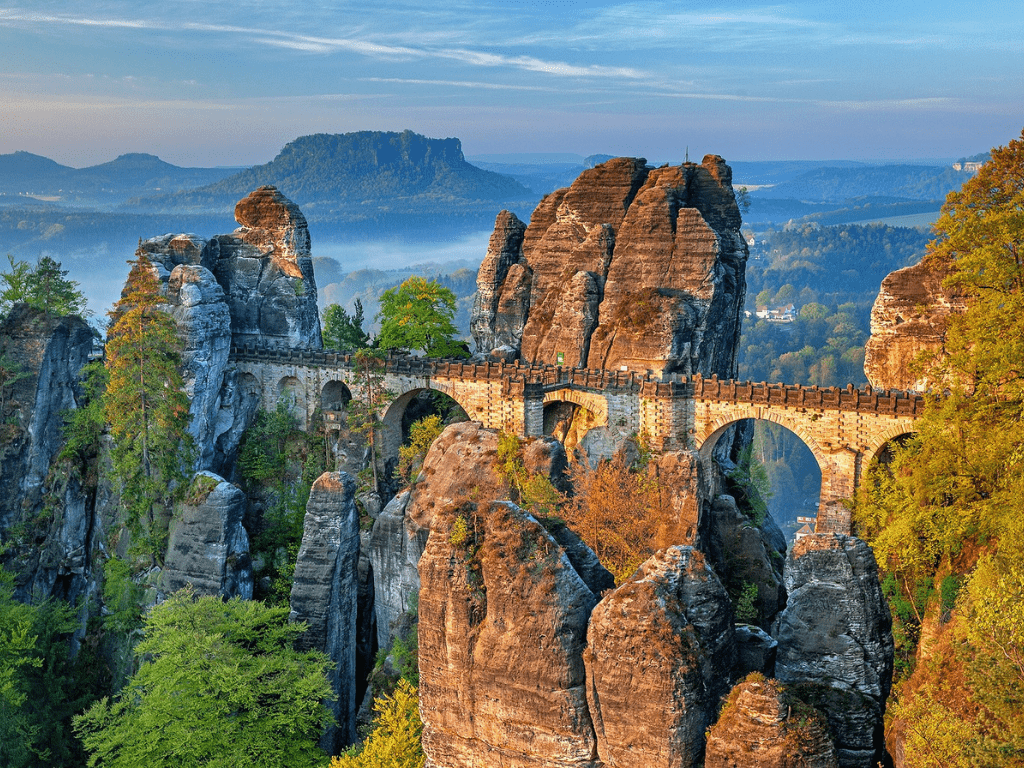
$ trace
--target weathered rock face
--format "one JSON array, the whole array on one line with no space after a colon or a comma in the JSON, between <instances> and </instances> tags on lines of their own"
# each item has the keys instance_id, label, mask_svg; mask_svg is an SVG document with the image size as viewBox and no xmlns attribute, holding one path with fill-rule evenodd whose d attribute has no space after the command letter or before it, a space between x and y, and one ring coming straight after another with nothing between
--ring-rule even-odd
<instances>
[{"instance_id":1,"label":"weathered rock face","mask_svg":"<svg viewBox=\"0 0 1024 768\"><path fill-rule=\"evenodd\" d=\"M424 723L423 744L427 766L449 768L489 765L517 768L529 766L596 767L595 740L585 694L585 672L581 655L586 642L587 621L597 600L557 542L532 518L510 502L468 503L435 511L427 546L420 563L419 631L420 711Z\"/></svg>"},{"instance_id":2,"label":"weathered rock face","mask_svg":"<svg viewBox=\"0 0 1024 768\"><path fill-rule=\"evenodd\" d=\"M859 539L835 534L813 534L796 542L787 561L785 583L790 596L786 607L778 619L774 635L779 642L776 675L780 681L795 688L798 694L827 716L835 742L840 766L871 768L883 756L882 720L893 668L893 642L889 610L881 591L874 556L869 546Z\"/></svg>"},{"instance_id":3,"label":"weathered rock face","mask_svg":"<svg viewBox=\"0 0 1024 768\"><path fill-rule=\"evenodd\" d=\"M174 267L167 280L167 297L171 305L171 312L186 344L182 356L182 371L186 393L190 399L191 420L189 430L196 442L197 450L196 467L213 467L217 439L230 428L234 420L233 402L226 402L224 382L231 344L230 317L223 291L210 270L200 265L182 264Z\"/></svg>"},{"instance_id":4,"label":"weathered rock face","mask_svg":"<svg viewBox=\"0 0 1024 768\"><path fill-rule=\"evenodd\" d=\"M780 685L773 679L744 681L733 690L719 720L709 731L704 768L838 768L836 754L823 719L807 705L788 699Z\"/></svg>"},{"instance_id":5,"label":"weathered rock face","mask_svg":"<svg viewBox=\"0 0 1024 768\"><path fill-rule=\"evenodd\" d=\"M712 525L714 529L716 550L721 553L722 563L715 565L726 582L731 593L737 596L747 584L757 586L757 597L755 604L757 615L753 622L768 629L786 602L786 592L783 581L785 541L780 532L781 543L772 535L777 529L767 512L761 527L738 508L735 499L729 495L719 495L713 502Z\"/></svg>"},{"instance_id":6,"label":"weathered rock face","mask_svg":"<svg viewBox=\"0 0 1024 768\"><path fill-rule=\"evenodd\" d=\"M964 311L964 299L941 284L947 273L941 263L927 259L919 264L890 273L883 281L871 312L871 335L866 343L864 369L871 387L883 389L909 389L923 391L939 383L930 381L911 368L916 358L923 352L935 353L943 351L949 315Z\"/></svg>"},{"instance_id":7,"label":"weathered rock face","mask_svg":"<svg viewBox=\"0 0 1024 768\"><path fill-rule=\"evenodd\" d=\"M224 290L231 316L231 331L235 343L255 342L297 348L321 348L322 343L317 306L317 291L313 271L307 222L298 207L272 186L262 186L236 204L235 217L241 226L232 234L217 236L210 244L215 258L213 272Z\"/></svg>"},{"instance_id":8,"label":"weathered rock face","mask_svg":"<svg viewBox=\"0 0 1024 768\"><path fill-rule=\"evenodd\" d=\"M735 661L732 612L726 591L699 550L674 545L651 558L629 580L603 598L592 614L584 656L587 673L587 697L596 732L599 757L605 766L640 768L667 766L679 768L698 764L703 753L705 731L715 716L720 698L728 688L728 673Z\"/></svg>"},{"instance_id":9,"label":"weathered rock face","mask_svg":"<svg viewBox=\"0 0 1024 768\"><path fill-rule=\"evenodd\" d=\"M190 584L198 595L218 595L225 598L238 597L251 600L253 592L253 575L247 533L242 523L246 505L245 495L238 487L209 472L200 472L193 481L193 491L199 496L194 503L183 503L170 522L167 554L160 584L167 594Z\"/></svg>"},{"instance_id":10,"label":"weathered rock face","mask_svg":"<svg viewBox=\"0 0 1024 768\"><path fill-rule=\"evenodd\" d=\"M329 705L339 721L337 728L329 728L320 745L331 753L355 740L356 682L357 601L359 588L358 560L360 543L358 510L355 504L356 481L345 473L324 473L314 482L306 509L303 537L297 559L290 601L290 621L304 621L310 626L297 643L302 650L315 649L325 652L337 666L328 676L339 699Z\"/></svg>"},{"instance_id":11,"label":"weathered rock face","mask_svg":"<svg viewBox=\"0 0 1024 768\"><path fill-rule=\"evenodd\" d=\"M59 318L18 303L0 326L0 353L13 362L19 373L1 384L0 396L0 539L5 539L12 526L35 520L37 528L43 521L44 495L54 495L54 513L45 528L38 529L32 552L23 553L29 559L19 564L19 581L42 597L53 594L74 599L80 594L82 574L87 556L87 538L92 525L85 492L78 481L67 477L49 477L52 461L64 441L64 411L76 408L76 398L81 397L79 373L92 350L93 333L82 319L74 316Z\"/></svg>"},{"instance_id":12,"label":"weathered rock face","mask_svg":"<svg viewBox=\"0 0 1024 768\"><path fill-rule=\"evenodd\" d=\"M417 565L424 550L436 510L468 500L497 500L509 498L509 487L497 464L498 434L473 422L463 422L448 426L431 447L424 460L419 480L409 492L400 493L388 504L375 521L370 540L370 555L373 572L379 647L388 647L393 639L396 625L420 586ZM524 465L529 472L547 475L556 487L565 487L566 456L561 444L551 438L541 438L528 443L523 450Z\"/></svg>"},{"instance_id":13,"label":"weathered rock face","mask_svg":"<svg viewBox=\"0 0 1024 768\"><path fill-rule=\"evenodd\" d=\"M720 157L708 155L702 163L653 169L641 158L617 158L582 173L572 186L546 196L534 212L528 227L506 211L500 214L478 278L478 296L471 324L478 351L485 354L496 348L511 347L526 361L556 364L561 352L564 364L594 368L646 370L733 376L745 284L746 245L739 232L740 216L731 187L731 171Z\"/></svg>"}]
</instances>

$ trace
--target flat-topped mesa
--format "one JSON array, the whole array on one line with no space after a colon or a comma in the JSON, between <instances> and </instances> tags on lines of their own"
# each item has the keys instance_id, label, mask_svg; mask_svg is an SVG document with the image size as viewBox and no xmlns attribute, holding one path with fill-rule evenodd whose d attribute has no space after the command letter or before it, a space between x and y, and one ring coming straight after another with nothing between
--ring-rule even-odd
<instances>
[{"instance_id":1,"label":"flat-topped mesa","mask_svg":"<svg viewBox=\"0 0 1024 768\"><path fill-rule=\"evenodd\" d=\"M480 272L471 325L478 352L530 362L614 370L715 374L734 377L745 283L746 244L739 231L741 221L731 184L731 170L721 157L708 154L701 163L651 168L643 158L617 158L583 172L570 187L547 195L535 209L528 227L507 211L500 213Z\"/></svg>"},{"instance_id":2,"label":"flat-topped mesa","mask_svg":"<svg viewBox=\"0 0 1024 768\"><path fill-rule=\"evenodd\" d=\"M309 235L306 219L297 206L272 186L266 185L254 191L236 204L235 217L240 226L233 234L216 236L210 244L214 252L213 272L224 290L230 312L233 341L237 344L252 342L265 345L320 349L322 345Z\"/></svg>"}]
</instances>

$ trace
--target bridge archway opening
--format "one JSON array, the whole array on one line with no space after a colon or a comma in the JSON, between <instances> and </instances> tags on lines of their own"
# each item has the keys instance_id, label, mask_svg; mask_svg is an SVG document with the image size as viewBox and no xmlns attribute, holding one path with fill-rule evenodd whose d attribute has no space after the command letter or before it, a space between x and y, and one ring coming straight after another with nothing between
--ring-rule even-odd
<instances>
[{"instance_id":1,"label":"bridge archway opening","mask_svg":"<svg viewBox=\"0 0 1024 768\"><path fill-rule=\"evenodd\" d=\"M718 428L702 445L700 451L702 458L706 461L729 450L722 438L731 439L738 433L742 437L735 442L746 445L738 449L733 444L730 458L736 466L728 483L735 489L747 482L747 476L752 477L754 486L760 491L766 491L768 510L791 545L797 533L806 525L813 531L815 524L806 522L817 517L822 489L822 464L815 452L816 446L785 425L763 419L751 419L733 421Z\"/></svg>"},{"instance_id":2,"label":"bridge archway opening","mask_svg":"<svg viewBox=\"0 0 1024 768\"><path fill-rule=\"evenodd\" d=\"M408 443L413 424L426 417L434 415L439 416L444 425L470 420L465 409L451 394L432 388L416 388L402 394L391 403L381 420L381 460L386 477L391 477L398 465L399 449L402 445Z\"/></svg>"},{"instance_id":3,"label":"bridge archway opening","mask_svg":"<svg viewBox=\"0 0 1024 768\"><path fill-rule=\"evenodd\" d=\"M300 429L306 428L307 407L305 389L299 379L293 376L286 376L279 381L277 387L278 401L283 403L296 418Z\"/></svg>"},{"instance_id":4,"label":"bridge archway opening","mask_svg":"<svg viewBox=\"0 0 1024 768\"><path fill-rule=\"evenodd\" d=\"M340 411L345 410L352 399L352 395L348 386L343 382L335 380L331 380L325 384L321 392L321 408L325 411Z\"/></svg>"},{"instance_id":5,"label":"bridge archway opening","mask_svg":"<svg viewBox=\"0 0 1024 768\"><path fill-rule=\"evenodd\" d=\"M572 455L575 448L584 447L584 439L590 431L601 424L599 416L590 409L580 404L564 400L552 400L544 404L543 417L543 435L553 437L564 445L568 454Z\"/></svg>"}]
</instances>

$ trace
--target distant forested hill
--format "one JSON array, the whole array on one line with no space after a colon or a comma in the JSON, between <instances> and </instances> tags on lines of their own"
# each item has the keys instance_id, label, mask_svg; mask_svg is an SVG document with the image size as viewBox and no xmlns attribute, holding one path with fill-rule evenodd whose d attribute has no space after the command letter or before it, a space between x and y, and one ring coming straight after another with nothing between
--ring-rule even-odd
<instances>
[{"instance_id":1,"label":"distant forested hill","mask_svg":"<svg viewBox=\"0 0 1024 768\"><path fill-rule=\"evenodd\" d=\"M0 156L0 198L24 199L28 196L40 196L65 205L88 205L107 207L119 204L128 198L164 192L172 192L212 183L232 173L233 169L201 168L183 168L164 162L154 155L138 153L124 154L110 162L80 169L65 166L44 157L21 151Z\"/></svg>"},{"instance_id":2,"label":"distant forested hill","mask_svg":"<svg viewBox=\"0 0 1024 768\"><path fill-rule=\"evenodd\" d=\"M309 221L357 222L400 214L450 216L484 214L491 220L502 207L523 208L534 204L538 196L511 178L475 167L465 160L459 139L430 139L407 130L401 133L365 132L342 134L319 134L301 137L285 146L275 159L199 189L132 201L128 206L134 210L189 211L231 210L239 199L261 185L272 184L300 206Z\"/></svg>"},{"instance_id":3,"label":"distant forested hill","mask_svg":"<svg viewBox=\"0 0 1024 768\"><path fill-rule=\"evenodd\" d=\"M958 188L974 174L968 171L957 171L947 166L886 165L848 168L818 168L777 184L773 187L757 190L756 197L777 199L782 198L822 202L842 202L853 198L869 196L899 198L917 200L943 200L948 192Z\"/></svg>"}]
</instances>

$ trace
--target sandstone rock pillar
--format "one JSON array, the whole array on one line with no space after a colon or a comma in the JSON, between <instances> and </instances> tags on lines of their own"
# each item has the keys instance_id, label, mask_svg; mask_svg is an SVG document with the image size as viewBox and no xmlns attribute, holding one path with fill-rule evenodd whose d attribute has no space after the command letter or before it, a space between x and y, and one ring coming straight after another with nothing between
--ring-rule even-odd
<instances>
[{"instance_id":1,"label":"sandstone rock pillar","mask_svg":"<svg viewBox=\"0 0 1024 768\"><path fill-rule=\"evenodd\" d=\"M301 650L315 649L327 653L336 666L329 676L338 700L331 705L338 721L338 727L328 729L321 741L321 746L331 753L355 740L356 688L355 687L359 540L359 515L355 503L356 481L345 473L332 472L321 475L312 486L305 516L303 537L297 559L290 601L292 621L305 621L310 627L297 644Z\"/></svg>"},{"instance_id":2,"label":"sandstone rock pillar","mask_svg":"<svg viewBox=\"0 0 1024 768\"><path fill-rule=\"evenodd\" d=\"M891 682L894 650L889 609L882 594L874 554L864 541L850 536L819 533L801 538L790 552L785 569L785 583L790 597L777 622L774 635L779 642L775 676L826 716L835 739L840 768L874 768L884 750L882 717Z\"/></svg>"}]
</instances>

